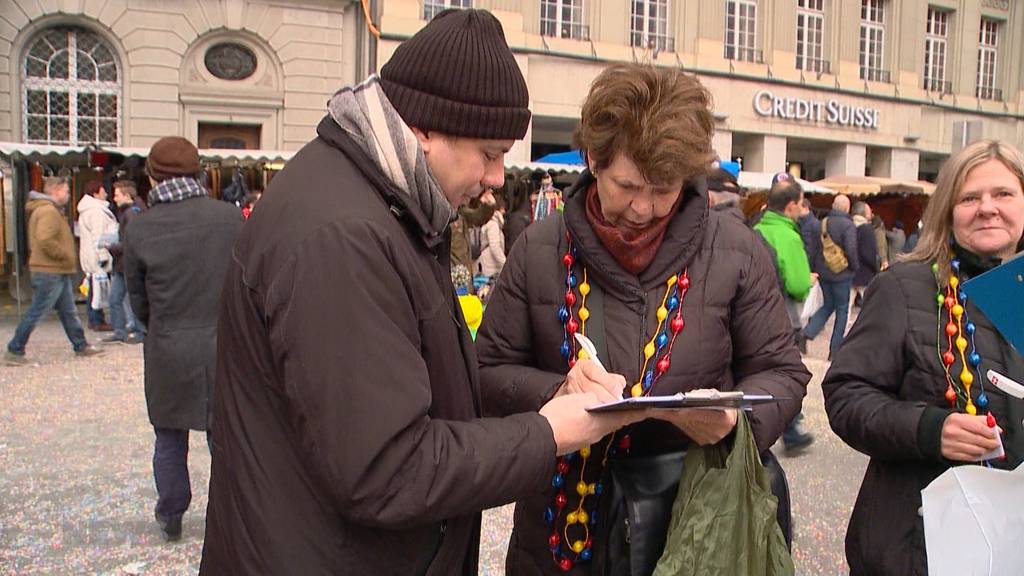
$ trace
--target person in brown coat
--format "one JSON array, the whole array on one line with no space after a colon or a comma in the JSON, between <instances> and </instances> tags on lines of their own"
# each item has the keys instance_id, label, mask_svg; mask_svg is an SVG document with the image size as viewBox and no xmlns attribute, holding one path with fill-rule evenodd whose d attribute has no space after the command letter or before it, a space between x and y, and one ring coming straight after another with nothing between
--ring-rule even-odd
<instances>
[{"instance_id":1,"label":"person in brown coat","mask_svg":"<svg viewBox=\"0 0 1024 576\"><path fill-rule=\"evenodd\" d=\"M639 65L614 65L598 75L584 104L576 144L585 153L588 167L567 194L563 214L540 221L527 229L514 247L489 302L477 342L481 365L481 389L485 413L497 416L534 412L552 398L589 387L584 377L600 368L573 342L572 333L583 332L595 341L600 362L620 378L606 391L615 396L668 395L700 389L772 394L785 400L755 408L750 416L758 447L766 452L800 409L809 375L800 360L769 252L741 220L709 209L704 176L712 162L710 97L696 79L677 70ZM615 490L607 468L616 460L626 465L680 454L690 443L714 444L731 434L738 416L731 410L656 411L656 416L559 461L546 492L518 500L506 566L509 575L571 574L650 574L666 537L643 552L636 550L638 524L610 524ZM680 468L663 491L671 498L655 508L670 512Z\"/></svg>"},{"instance_id":2,"label":"person in brown coat","mask_svg":"<svg viewBox=\"0 0 1024 576\"><path fill-rule=\"evenodd\" d=\"M587 392L558 398L536 412L499 419L481 417L476 355L449 278L449 223L459 206L504 182L503 155L526 133L530 117L526 84L505 39L499 21L486 11L445 10L396 50L377 76L335 94L314 138L276 176L242 231L225 281L219 327L211 483L201 574L477 575L481 510L541 492L550 480L556 454L569 452L622 426L625 418L590 415L584 408L609 397Z\"/></svg>"},{"instance_id":3,"label":"person in brown coat","mask_svg":"<svg viewBox=\"0 0 1024 576\"><path fill-rule=\"evenodd\" d=\"M921 491L952 465L981 464L982 456L996 447L1000 429L1006 458L988 460L990 466L1012 471L1024 461L1024 402L987 383L986 376L991 369L1017 382L1024 382L1024 360L959 286L964 282L1024 252L1024 159L1018 150L998 141L984 140L969 145L945 162L923 219L922 236L914 251L879 275L868 288L864 306L822 383L830 426L848 445L871 457L845 535L846 556L852 576L924 576L928 573Z\"/></svg>"},{"instance_id":4,"label":"person in brown coat","mask_svg":"<svg viewBox=\"0 0 1024 576\"><path fill-rule=\"evenodd\" d=\"M75 307L72 278L77 272L74 238L67 220L62 211L70 198L69 181L60 177L46 177L44 181L44 193L31 191L25 208L28 221L29 263L33 293L32 304L22 317L8 346L5 355L5 363L9 365L23 365L28 363L24 352L30 336L39 320L51 309L55 309L67 336L77 356L88 356L99 354L99 350L89 345Z\"/></svg>"}]
</instances>

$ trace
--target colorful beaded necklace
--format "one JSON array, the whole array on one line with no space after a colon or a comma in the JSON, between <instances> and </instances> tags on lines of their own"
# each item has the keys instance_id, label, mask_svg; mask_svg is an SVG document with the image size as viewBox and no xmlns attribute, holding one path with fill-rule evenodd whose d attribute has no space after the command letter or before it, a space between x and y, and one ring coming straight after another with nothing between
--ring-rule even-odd
<instances>
[{"instance_id":1,"label":"colorful beaded necklace","mask_svg":"<svg viewBox=\"0 0 1024 576\"><path fill-rule=\"evenodd\" d=\"M584 477L592 447L586 447L559 458L551 484L557 491L544 514L545 523L552 529L548 543L554 561L562 571L567 572L577 563L592 560L591 529L596 528L598 520L596 497L588 510L587 501L590 496L600 497L603 487L600 481L588 483ZM657 312L658 324L653 336L642 349L642 378L622 393L636 397L648 395L655 384L670 367L670 358L676 339L685 326L682 314L682 302L691 284L685 267L680 273L667 279L665 293ZM586 336L586 323L590 316L586 301L591 291L586 268L582 266L582 282L577 285L578 279L573 269L576 262L576 249L567 233L569 248L561 260L566 269L566 291L563 304L558 311L558 318L563 327L561 355L571 370L578 359L588 358L587 352L576 345L574 334L578 331ZM579 480L574 487L581 500L575 509L565 514L565 521L559 531L559 521L568 503L565 489L572 462L579 461ZM604 470L609 456L620 450L628 454L631 438L625 434L616 444L614 433L606 445L599 470ZM575 290L579 293L579 307L574 313L577 297ZM570 528L580 536L574 539L570 536Z\"/></svg>"},{"instance_id":2,"label":"colorful beaded necklace","mask_svg":"<svg viewBox=\"0 0 1024 576\"><path fill-rule=\"evenodd\" d=\"M984 380L980 371L981 357L977 350L975 340L976 326L968 317L966 309L967 295L960 287L960 261L954 258L950 263L951 273L945 288L945 294L940 290L937 294L937 302L940 309L937 329L939 336L937 350L944 369L947 386L944 396L952 409L972 415L983 414L987 416L988 427L996 427L996 421L993 415L988 409L988 398L984 391ZM953 365L958 360L953 347L958 351L961 368L955 379ZM943 330L946 336L947 347L944 353L940 349ZM980 388L976 398L972 397L971 388L976 382ZM938 274L938 265L933 263L932 271ZM946 311L945 315L941 313L942 308ZM971 350L967 354L968 344ZM943 328L944 315L946 323Z\"/></svg>"}]
</instances>

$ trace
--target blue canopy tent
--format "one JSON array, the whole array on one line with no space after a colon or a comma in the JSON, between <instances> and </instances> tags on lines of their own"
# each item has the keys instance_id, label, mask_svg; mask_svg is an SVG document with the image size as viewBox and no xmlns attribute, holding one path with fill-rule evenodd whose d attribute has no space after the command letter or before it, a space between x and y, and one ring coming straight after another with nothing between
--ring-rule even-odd
<instances>
[{"instance_id":1,"label":"blue canopy tent","mask_svg":"<svg viewBox=\"0 0 1024 576\"><path fill-rule=\"evenodd\" d=\"M542 163L558 164L584 166L586 165L579 150L571 150L566 152L554 153L548 154L535 160L535 162Z\"/></svg>"}]
</instances>

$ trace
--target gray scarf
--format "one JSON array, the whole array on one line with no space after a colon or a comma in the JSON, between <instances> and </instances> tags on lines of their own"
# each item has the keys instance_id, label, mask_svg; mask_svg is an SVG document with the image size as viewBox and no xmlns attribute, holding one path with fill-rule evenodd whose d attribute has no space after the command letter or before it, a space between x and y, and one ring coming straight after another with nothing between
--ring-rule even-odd
<instances>
[{"instance_id":1,"label":"gray scarf","mask_svg":"<svg viewBox=\"0 0 1024 576\"><path fill-rule=\"evenodd\" d=\"M403 192L407 194L411 200L425 216L436 233L442 233L455 216L454 211L428 167L425 157L414 133L404 122L389 101L380 86L378 76L372 75L357 86L344 88L336 93L329 102L329 112L334 120L373 160L381 171Z\"/></svg>"},{"instance_id":2,"label":"gray scarf","mask_svg":"<svg viewBox=\"0 0 1024 576\"><path fill-rule=\"evenodd\" d=\"M178 202L190 198L208 195L206 189L197 181L191 177L182 176L168 179L161 182L148 193L148 204L152 206L159 203L167 203Z\"/></svg>"}]
</instances>

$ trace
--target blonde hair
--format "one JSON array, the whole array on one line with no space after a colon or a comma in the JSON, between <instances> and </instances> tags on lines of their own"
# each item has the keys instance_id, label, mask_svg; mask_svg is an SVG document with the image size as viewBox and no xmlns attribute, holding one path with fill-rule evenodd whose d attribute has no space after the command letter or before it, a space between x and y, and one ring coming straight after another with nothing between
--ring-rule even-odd
<instances>
[{"instance_id":1,"label":"blonde hair","mask_svg":"<svg viewBox=\"0 0 1024 576\"><path fill-rule=\"evenodd\" d=\"M947 160L940 171L936 184L936 189L923 215L923 224L917 245L911 253L900 258L905 261L934 262L938 265L937 276L940 286L944 287L950 274L950 262L953 256L950 240L952 236L952 214L960 191L970 171L981 164L993 159L1000 161L1018 180L1024 188L1024 158L1018 150L1009 144L995 140L982 140L971 144Z\"/></svg>"}]
</instances>

